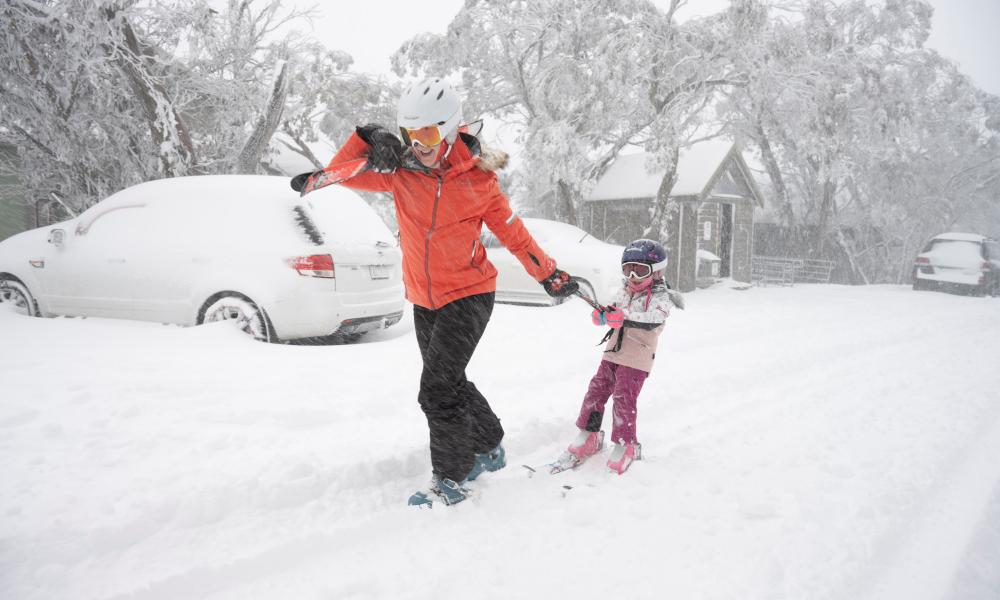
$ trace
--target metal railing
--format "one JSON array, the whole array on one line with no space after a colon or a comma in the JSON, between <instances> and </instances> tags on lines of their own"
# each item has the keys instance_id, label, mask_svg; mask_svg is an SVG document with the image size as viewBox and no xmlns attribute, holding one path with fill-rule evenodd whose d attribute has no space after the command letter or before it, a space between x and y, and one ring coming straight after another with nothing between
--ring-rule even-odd
<instances>
[{"instance_id":1,"label":"metal railing","mask_svg":"<svg viewBox=\"0 0 1000 600\"><path fill-rule=\"evenodd\" d=\"M817 259L804 259L802 266L795 274L795 281L805 283L829 283L835 264L833 261Z\"/></svg>"},{"instance_id":2,"label":"metal railing","mask_svg":"<svg viewBox=\"0 0 1000 600\"><path fill-rule=\"evenodd\" d=\"M775 285L784 286L790 286L796 283L829 283L835 263L831 261L816 259L802 259L778 257L753 256L751 262L751 278L753 284L763 286Z\"/></svg>"},{"instance_id":3,"label":"metal railing","mask_svg":"<svg viewBox=\"0 0 1000 600\"><path fill-rule=\"evenodd\" d=\"M761 286L770 286L774 285L785 286L792 286L795 281L795 271L800 266L802 261L798 259L789 259L785 258L753 256L751 262L751 278L753 284Z\"/></svg>"}]
</instances>

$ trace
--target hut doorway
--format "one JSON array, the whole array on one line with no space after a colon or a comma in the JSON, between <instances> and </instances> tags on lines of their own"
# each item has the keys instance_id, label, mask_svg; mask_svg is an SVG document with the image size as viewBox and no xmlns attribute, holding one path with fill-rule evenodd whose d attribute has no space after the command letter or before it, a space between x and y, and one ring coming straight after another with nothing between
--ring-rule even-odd
<instances>
[{"instance_id":1,"label":"hut doorway","mask_svg":"<svg viewBox=\"0 0 1000 600\"><path fill-rule=\"evenodd\" d=\"M720 276L724 278L731 277L732 271L732 258L733 224L734 205L729 203L721 203L721 219L719 237L719 244L721 264L720 265Z\"/></svg>"}]
</instances>

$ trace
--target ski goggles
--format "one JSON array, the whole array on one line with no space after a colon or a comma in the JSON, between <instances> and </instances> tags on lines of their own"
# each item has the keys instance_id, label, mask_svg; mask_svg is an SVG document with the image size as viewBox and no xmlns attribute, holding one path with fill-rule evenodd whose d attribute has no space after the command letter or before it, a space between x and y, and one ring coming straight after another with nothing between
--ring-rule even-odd
<instances>
[{"instance_id":1,"label":"ski goggles","mask_svg":"<svg viewBox=\"0 0 1000 600\"><path fill-rule=\"evenodd\" d=\"M423 146L428 147L438 146L445 138L442 129L439 125L432 125L414 129L402 127L400 129L403 139L407 141L408 145L412 146L418 143Z\"/></svg>"},{"instance_id":2,"label":"ski goggles","mask_svg":"<svg viewBox=\"0 0 1000 600\"><path fill-rule=\"evenodd\" d=\"M635 279L639 280L647 278L652 275L652 268L649 264L636 262L626 262L622 264L622 271L624 276L629 279Z\"/></svg>"}]
</instances>

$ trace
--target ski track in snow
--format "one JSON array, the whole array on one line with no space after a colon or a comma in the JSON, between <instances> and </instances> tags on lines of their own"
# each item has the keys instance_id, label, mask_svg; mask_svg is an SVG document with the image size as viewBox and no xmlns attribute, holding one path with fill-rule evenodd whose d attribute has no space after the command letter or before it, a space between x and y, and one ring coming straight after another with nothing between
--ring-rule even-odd
<instances>
[{"instance_id":1,"label":"ski track in snow","mask_svg":"<svg viewBox=\"0 0 1000 600\"><path fill-rule=\"evenodd\" d=\"M993 556L1000 502L1000 339L1000 301L911 292L902 286L804 286L737 292L721 287L688 295L688 310L673 312L661 341L658 363L639 398L639 427L645 458L620 478L604 472L607 451L572 473L529 476L520 466L549 463L569 441L583 392L600 359L600 330L589 325L589 310L577 302L546 309L499 306L468 372L504 420L509 467L475 482L473 499L453 508L418 511L404 507L406 497L429 478L426 427L415 401L419 362L410 319L360 345L334 347L265 346L244 339L223 324L191 329L99 320L28 320L0 312L0 328L20 343L17 354L0 358L0 452L4 457L0 495L0 597L126 599L209 598L431 598L448 585L480 598L569 597L835 599L984 599L1000 596L1000 570L980 563Z\"/></svg>"}]
</instances>

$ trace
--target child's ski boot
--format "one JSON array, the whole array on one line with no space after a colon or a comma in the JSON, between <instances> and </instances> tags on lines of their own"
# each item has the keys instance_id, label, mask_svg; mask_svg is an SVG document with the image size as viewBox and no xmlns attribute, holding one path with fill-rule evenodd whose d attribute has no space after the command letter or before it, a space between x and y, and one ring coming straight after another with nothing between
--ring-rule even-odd
<instances>
[{"instance_id":1,"label":"child's ski boot","mask_svg":"<svg viewBox=\"0 0 1000 600\"><path fill-rule=\"evenodd\" d=\"M493 472L506 467L505 451L502 444L498 444L495 448L486 453L479 453L475 454L475 463L464 481L473 481L480 475L485 472Z\"/></svg>"},{"instance_id":2,"label":"child's ski boot","mask_svg":"<svg viewBox=\"0 0 1000 600\"><path fill-rule=\"evenodd\" d=\"M580 430L578 435L566 450L560 456L557 461L548 465L551 475L579 467L587 458L601 451L604 446L604 431L595 432Z\"/></svg>"},{"instance_id":3,"label":"child's ski boot","mask_svg":"<svg viewBox=\"0 0 1000 600\"><path fill-rule=\"evenodd\" d=\"M627 442L623 444L616 444L610 458L607 463L608 469L612 472L620 475L627 471L632 462L641 459L641 445L637 442Z\"/></svg>"},{"instance_id":4,"label":"child's ski boot","mask_svg":"<svg viewBox=\"0 0 1000 600\"><path fill-rule=\"evenodd\" d=\"M448 506L454 505L467 499L468 495L468 490L464 488L459 484L450 479L434 476L428 486L427 491L418 491L411 496L408 501L408 505L423 508L431 508L435 502L441 502Z\"/></svg>"}]
</instances>

